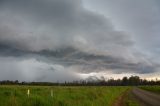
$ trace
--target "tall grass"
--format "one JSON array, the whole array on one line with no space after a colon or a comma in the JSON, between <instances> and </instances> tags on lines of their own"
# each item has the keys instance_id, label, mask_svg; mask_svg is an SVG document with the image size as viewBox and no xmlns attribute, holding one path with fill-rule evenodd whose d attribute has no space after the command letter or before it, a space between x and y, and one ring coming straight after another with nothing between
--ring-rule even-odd
<instances>
[{"instance_id":1,"label":"tall grass","mask_svg":"<svg viewBox=\"0 0 160 106\"><path fill-rule=\"evenodd\" d=\"M115 99L128 89L128 87L68 87L56 86L52 87L44 86L0 86L0 106L111 106ZM30 94L28 98L27 92L28 88L30 90ZM51 90L52 92L52 97L51 94Z\"/></svg>"}]
</instances>

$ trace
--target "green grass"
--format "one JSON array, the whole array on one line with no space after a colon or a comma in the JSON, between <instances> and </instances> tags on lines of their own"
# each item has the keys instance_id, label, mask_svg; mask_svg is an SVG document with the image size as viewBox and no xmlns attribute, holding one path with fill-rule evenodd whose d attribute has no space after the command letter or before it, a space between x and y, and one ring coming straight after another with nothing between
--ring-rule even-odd
<instances>
[{"instance_id":1,"label":"green grass","mask_svg":"<svg viewBox=\"0 0 160 106\"><path fill-rule=\"evenodd\" d=\"M68 87L56 86L52 87L44 86L0 86L0 106L111 106L115 99L128 89L130 87ZM28 98L27 91L29 88L30 90L30 95ZM51 89L53 91L53 95L51 98Z\"/></svg>"},{"instance_id":2,"label":"green grass","mask_svg":"<svg viewBox=\"0 0 160 106\"><path fill-rule=\"evenodd\" d=\"M160 94L160 86L143 86L139 87L139 88L149 91L153 92L158 93Z\"/></svg>"},{"instance_id":3,"label":"green grass","mask_svg":"<svg viewBox=\"0 0 160 106\"><path fill-rule=\"evenodd\" d=\"M131 87L130 91L127 92L124 102L125 102L125 106L140 106L139 102L137 100L134 95L130 92L132 89Z\"/></svg>"}]
</instances>

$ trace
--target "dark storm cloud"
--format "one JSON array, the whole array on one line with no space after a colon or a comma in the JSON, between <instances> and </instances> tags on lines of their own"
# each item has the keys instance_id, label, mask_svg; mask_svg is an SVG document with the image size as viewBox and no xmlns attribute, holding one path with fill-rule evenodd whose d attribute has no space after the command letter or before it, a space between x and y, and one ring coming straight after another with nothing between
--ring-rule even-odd
<instances>
[{"instance_id":1,"label":"dark storm cloud","mask_svg":"<svg viewBox=\"0 0 160 106\"><path fill-rule=\"evenodd\" d=\"M107 48L102 45L112 45L116 47L120 45L124 46L125 45L132 45L133 42L128 38L130 37L123 32L115 31L110 22L104 17L95 13L85 10L82 6L81 1L69 0L45 0L47 1L41 0L13 0L6 0L1 2L1 16L0 18L2 23L0 27L1 36L0 37L1 42L7 43L17 48L22 49L34 51L38 51L51 49L52 50L63 47L72 46L77 48L84 49L86 45L91 48L94 48L94 46L104 49Z\"/></svg>"},{"instance_id":2,"label":"dark storm cloud","mask_svg":"<svg viewBox=\"0 0 160 106\"><path fill-rule=\"evenodd\" d=\"M92 12L84 8L81 0L0 0L0 66L2 66L0 70L0 74L2 79L8 78L14 73L11 79L17 78L27 80L27 79L34 80L56 81L59 79L68 79L73 80L78 75L75 73L85 73L98 72L106 70L111 70L115 73L131 72L136 73L148 73L156 71L157 66L143 55L137 51L134 47L135 42L130 35L123 31L117 31L111 21L102 15L95 12ZM22 78L17 76L18 75L22 76ZM12 67L8 67L9 64ZM31 67L26 67L29 65Z\"/></svg>"},{"instance_id":3,"label":"dark storm cloud","mask_svg":"<svg viewBox=\"0 0 160 106\"><path fill-rule=\"evenodd\" d=\"M150 52L148 53L154 56L152 57L158 58L159 53L159 49L160 43L159 44L160 38L160 33L159 29L160 25L160 4L159 0L114 0L99 0L101 1L93 0L84 0L85 4L86 2L86 7L87 7L94 11L99 12L107 17L109 17L117 28L127 32L131 34L134 37L136 46L140 50L145 53L146 53Z\"/></svg>"},{"instance_id":4,"label":"dark storm cloud","mask_svg":"<svg viewBox=\"0 0 160 106\"><path fill-rule=\"evenodd\" d=\"M80 51L72 48L59 49L58 51L49 51L33 52L23 51L12 48L8 46L0 45L0 51L1 49L0 55L6 57L10 56L19 57L25 59L29 59L32 57L34 57L35 58L37 62L45 62L48 64L58 64L65 67L76 67L76 70L74 71L81 73L100 72L100 71L112 69L113 71L113 73L120 73L127 72L142 73L140 74L147 73L151 73L157 70L155 69L160 66L153 64L149 64L145 62L134 63L127 61L126 63L125 59L121 58L116 58L112 56L100 55L96 55L83 52ZM50 67L46 70L50 71L50 69L54 69L52 71L56 69Z\"/></svg>"}]
</instances>

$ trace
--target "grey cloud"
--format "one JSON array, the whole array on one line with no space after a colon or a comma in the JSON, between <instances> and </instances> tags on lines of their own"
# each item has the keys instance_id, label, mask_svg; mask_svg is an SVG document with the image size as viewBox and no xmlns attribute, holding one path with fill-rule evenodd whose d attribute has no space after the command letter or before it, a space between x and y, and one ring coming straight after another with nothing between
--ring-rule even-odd
<instances>
[{"instance_id":1,"label":"grey cloud","mask_svg":"<svg viewBox=\"0 0 160 106\"><path fill-rule=\"evenodd\" d=\"M99 12L107 17L109 17L117 28L125 31L131 34L132 36L135 40L135 44L138 49L143 52L148 52L153 55L157 54L156 51L159 47L159 43L160 37L159 38L160 31L159 33L160 21L160 15L159 13L160 9L159 4L160 4L158 0L114 0L99 0L101 1L93 0L84 0L85 4L86 2L86 7L91 9L91 10Z\"/></svg>"},{"instance_id":2,"label":"grey cloud","mask_svg":"<svg viewBox=\"0 0 160 106\"><path fill-rule=\"evenodd\" d=\"M105 56L107 55L98 55L82 52L72 48L59 49L58 51L50 51L32 52L26 52L19 50L8 48L5 47L7 46L2 46L1 44L0 49L4 52L0 52L0 54L6 57L9 56L20 57L24 59L27 59L32 57L36 58L36 60L40 62L44 62L48 64L58 64L65 67L66 68L70 67L74 67L75 69L74 71L79 73L83 73L100 72L106 70L113 70L113 73L119 73L119 74L124 72L133 73L131 72L137 73L142 73L140 74L149 73L155 72L159 65L155 65L155 64L151 62L149 63L145 61L141 61L137 63L134 63L130 61L126 61L125 59L111 56L112 55ZM47 70L55 70L53 67L46 69Z\"/></svg>"},{"instance_id":3,"label":"grey cloud","mask_svg":"<svg viewBox=\"0 0 160 106\"><path fill-rule=\"evenodd\" d=\"M132 37L132 36L125 32L126 31L117 30L110 20L103 15L85 9L81 0L0 0L0 59L0 66L3 66L0 71L0 75L4 76L7 78L11 76L13 72L17 73L10 78L13 79L17 78L26 80L29 79L39 81L56 81L61 79L63 80L67 79L71 80L76 79L77 75L74 73L84 73L99 72L102 70L111 70L115 73L131 72L140 73L146 73L155 72L158 66L148 59L143 55L139 55L139 52L134 48L135 42ZM33 65L29 68L26 65L30 65L30 61ZM10 69L6 67L11 64L13 64ZM3 76L2 79L6 79Z\"/></svg>"},{"instance_id":4,"label":"grey cloud","mask_svg":"<svg viewBox=\"0 0 160 106\"><path fill-rule=\"evenodd\" d=\"M1 42L7 43L19 49L32 50L30 51L53 50L63 47L73 46L82 50L86 48L86 47L94 49L100 48L101 52L104 49L115 47L116 48L127 45L132 44L132 42L128 35L122 32L116 31L108 20L102 16L84 9L79 1L70 0L64 1L66 0L46 0L48 1L40 0L34 0L36 1L30 0L16 0L14 1L8 0L1 2L1 22L3 23L0 27L1 36L0 37ZM119 40L116 39L119 38Z\"/></svg>"},{"instance_id":5,"label":"grey cloud","mask_svg":"<svg viewBox=\"0 0 160 106\"><path fill-rule=\"evenodd\" d=\"M56 64L51 64L43 62L38 61L34 58L28 58L22 59L24 58L7 57L0 57L0 67L1 65L0 74L0 80L11 80L28 81L62 81L66 81L64 80L71 81L76 79L80 79L80 77L74 73L68 70L64 69L64 67L60 65Z\"/></svg>"}]
</instances>

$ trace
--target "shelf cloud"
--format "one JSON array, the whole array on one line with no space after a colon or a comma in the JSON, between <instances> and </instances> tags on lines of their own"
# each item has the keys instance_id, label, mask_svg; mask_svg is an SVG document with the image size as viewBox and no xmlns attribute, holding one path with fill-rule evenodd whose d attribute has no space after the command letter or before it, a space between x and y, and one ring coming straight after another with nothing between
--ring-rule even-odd
<instances>
[{"instance_id":1,"label":"shelf cloud","mask_svg":"<svg viewBox=\"0 0 160 106\"><path fill-rule=\"evenodd\" d=\"M84 5L86 1L78 0L0 0L0 68L0 80L6 79L15 80L46 81L58 81L82 79L78 74L97 72L97 73L111 71L118 74L125 73L134 73L143 74L157 72L159 68L159 64L156 60L152 59L155 56L146 54L144 48L139 51L138 45L142 47L139 42L143 40L136 40L138 39L137 35L140 33L129 33L130 30L123 30L117 29L115 24L112 19L108 17L104 14L97 12L91 9L87 9ZM135 27L136 25L140 27L138 22L135 22ZM130 25L130 20L126 19ZM122 13L120 18L124 15ZM144 34L148 33L147 30ZM124 2L126 0L120 0ZM105 4L107 3L102 0ZM151 18L148 16L144 16L146 17ZM143 36L146 40L145 36Z\"/></svg>"}]
</instances>

